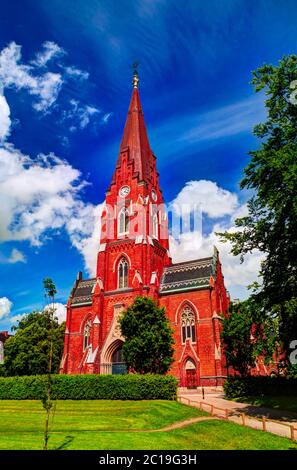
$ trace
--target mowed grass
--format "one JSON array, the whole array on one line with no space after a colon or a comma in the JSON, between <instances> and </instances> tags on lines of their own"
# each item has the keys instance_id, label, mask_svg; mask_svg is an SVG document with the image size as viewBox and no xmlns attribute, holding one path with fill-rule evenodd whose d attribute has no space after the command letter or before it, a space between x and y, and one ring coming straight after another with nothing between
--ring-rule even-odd
<instances>
[{"instance_id":1,"label":"mowed grass","mask_svg":"<svg viewBox=\"0 0 297 470\"><path fill-rule=\"evenodd\" d=\"M52 432L87 431L110 431L145 430L158 429L179 421L199 416L208 416L205 412L171 401L160 400L152 401L89 400L66 401L57 401L51 418L50 427ZM0 400L0 436L5 432L14 432L18 430L23 432L44 431L44 410L40 401L28 400L24 401Z\"/></svg>"},{"instance_id":2,"label":"mowed grass","mask_svg":"<svg viewBox=\"0 0 297 470\"><path fill-rule=\"evenodd\" d=\"M179 421L197 417L208 416L205 412L171 401L57 401L55 413L50 426L50 433L49 449L114 450L150 450L171 449L175 450L194 449L297 449L297 445L287 439L222 421L210 420L190 425L186 427L165 432L164 431L150 432L155 429L159 429ZM44 411L39 401L0 401L0 449L14 450L19 449L42 449L44 421Z\"/></svg>"}]
</instances>

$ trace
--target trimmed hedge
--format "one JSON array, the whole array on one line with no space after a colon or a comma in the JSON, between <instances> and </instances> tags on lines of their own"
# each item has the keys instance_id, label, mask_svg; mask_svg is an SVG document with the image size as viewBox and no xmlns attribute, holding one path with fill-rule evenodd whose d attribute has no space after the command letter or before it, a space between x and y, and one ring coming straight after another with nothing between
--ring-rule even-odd
<instances>
[{"instance_id":1,"label":"trimmed hedge","mask_svg":"<svg viewBox=\"0 0 297 470\"><path fill-rule=\"evenodd\" d=\"M224 390L226 397L230 399L237 398L242 398L250 396L297 396L297 379L293 379L284 377L267 377L263 376L249 377L238 377L234 376L227 379L224 384Z\"/></svg>"},{"instance_id":2,"label":"trimmed hedge","mask_svg":"<svg viewBox=\"0 0 297 470\"><path fill-rule=\"evenodd\" d=\"M165 376L148 374L146 375L137 375L133 374L123 375L99 375L91 374L89 375L56 375L52 376L53 381L52 390L52 395L53 399L67 400L93 400L98 399L121 400L153 400L158 399L175 400L177 391L177 380L173 377L169 375ZM47 376L43 375L37 376L0 377L0 399L24 400L29 399L34 399L39 400L43 398L46 392Z\"/></svg>"}]
</instances>

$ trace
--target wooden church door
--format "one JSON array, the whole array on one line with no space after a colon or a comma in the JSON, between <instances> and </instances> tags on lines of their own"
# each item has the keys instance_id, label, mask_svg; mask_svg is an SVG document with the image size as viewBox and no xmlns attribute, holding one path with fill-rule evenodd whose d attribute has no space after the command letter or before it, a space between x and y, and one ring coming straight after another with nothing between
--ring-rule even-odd
<instances>
[{"instance_id":1,"label":"wooden church door","mask_svg":"<svg viewBox=\"0 0 297 470\"><path fill-rule=\"evenodd\" d=\"M186 379L186 387L189 389L194 389L198 386L198 382L197 371L196 367L194 363L191 359L188 359L185 365Z\"/></svg>"}]
</instances>

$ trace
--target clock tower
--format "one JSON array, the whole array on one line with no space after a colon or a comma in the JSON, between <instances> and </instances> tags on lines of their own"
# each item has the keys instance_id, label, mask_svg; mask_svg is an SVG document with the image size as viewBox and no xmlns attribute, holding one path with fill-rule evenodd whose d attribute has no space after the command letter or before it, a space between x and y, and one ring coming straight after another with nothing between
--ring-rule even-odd
<instances>
[{"instance_id":1,"label":"clock tower","mask_svg":"<svg viewBox=\"0 0 297 470\"><path fill-rule=\"evenodd\" d=\"M122 288L137 289L140 295L151 294L154 298L157 293L160 280L164 266L170 265L167 215L164 209L164 203L159 183L159 175L156 168L156 158L150 147L138 90L138 73L134 70L132 95L116 165L110 186L106 194L105 206L102 213L101 228L101 236L97 264L97 275L102 281L105 291L116 291L121 283ZM122 263L125 271L124 279L121 279L117 263Z\"/></svg>"}]
</instances>

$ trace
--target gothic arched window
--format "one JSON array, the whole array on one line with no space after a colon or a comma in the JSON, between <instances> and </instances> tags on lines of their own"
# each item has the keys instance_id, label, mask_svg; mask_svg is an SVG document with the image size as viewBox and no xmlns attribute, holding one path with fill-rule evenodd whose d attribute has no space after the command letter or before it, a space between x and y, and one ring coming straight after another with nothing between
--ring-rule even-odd
<instances>
[{"instance_id":1,"label":"gothic arched window","mask_svg":"<svg viewBox=\"0 0 297 470\"><path fill-rule=\"evenodd\" d=\"M128 282L129 266L127 261L126 258L123 257L120 261L118 265L118 288L120 289L129 287L128 286Z\"/></svg>"},{"instance_id":2,"label":"gothic arched window","mask_svg":"<svg viewBox=\"0 0 297 470\"><path fill-rule=\"evenodd\" d=\"M128 209L124 207L120 210L118 217L118 235L123 235L128 233L129 231L129 216Z\"/></svg>"},{"instance_id":3,"label":"gothic arched window","mask_svg":"<svg viewBox=\"0 0 297 470\"><path fill-rule=\"evenodd\" d=\"M181 325L182 341L184 344L188 338L191 342L195 343L196 341L195 317L195 313L188 305L184 307L184 308L181 315Z\"/></svg>"},{"instance_id":4,"label":"gothic arched window","mask_svg":"<svg viewBox=\"0 0 297 470\"><path fill-rule=\"evenodd\" d=\"M153 214L152 225L152 235L154 238L158 238L158 214L156 213Z\"/></svg>"},{"instance_id":5,"label":"gothic arched window","mask_svg":"<svg viewBox=\"0 0 297 470\"><path fill-rule=\"evenodd\" d=\"M85 350L90 344L90 338L91 326L91 322L89 321L87 321L84 327L83 338L83 349Z\"/></svg>"}]
</instances>

